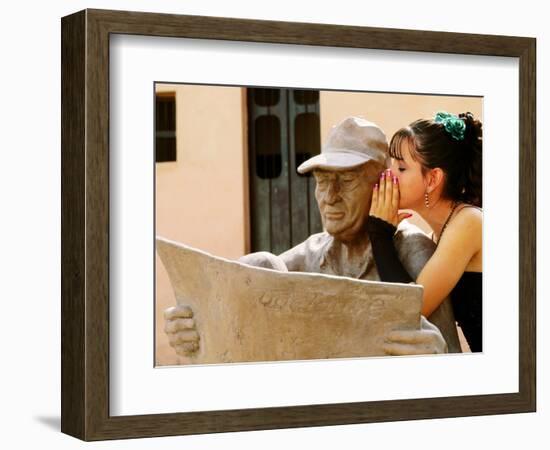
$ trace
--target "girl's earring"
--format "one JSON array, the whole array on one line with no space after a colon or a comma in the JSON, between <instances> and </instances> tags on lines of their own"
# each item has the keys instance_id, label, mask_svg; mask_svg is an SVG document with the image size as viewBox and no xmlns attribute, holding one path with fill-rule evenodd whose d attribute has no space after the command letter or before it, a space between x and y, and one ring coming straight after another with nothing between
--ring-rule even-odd
<instances>
[{"instance_id":1,"label":"girl's earring","mask_svg":"<svg viewBox=\"0 0 550 450\"><path fill-rule=\"evenodd\" d=\"M430 207L429 202L429 198L427 190L425 193L424 199L425 197L425 204L426 208L429 208Z\"/></svg>"}]
</instances>

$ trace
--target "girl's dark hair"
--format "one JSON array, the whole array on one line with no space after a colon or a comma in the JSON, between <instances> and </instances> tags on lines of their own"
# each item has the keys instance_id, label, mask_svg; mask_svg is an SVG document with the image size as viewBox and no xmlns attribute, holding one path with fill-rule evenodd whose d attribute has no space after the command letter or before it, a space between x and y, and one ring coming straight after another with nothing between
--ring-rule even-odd
<instances>
[{"instance_id":1,"label":"girl's dark hair","mask_svg":"<svg viewBox=\"0 0 550 450\"><path fill-rule=\"evenodd\" d=\"M391 139L389 152L391 157L402 161L401 147L403 142L408 142L411 157L420 163L424 175L429 169L441 168L445 175L444 185L442 193L444 198L467 203L482 207L482 123L473 116L469 111L458 116L466 125L464 140L455 140L442 124L430 119L420 119L397 131Z\"/></svg>"}]
</instances>

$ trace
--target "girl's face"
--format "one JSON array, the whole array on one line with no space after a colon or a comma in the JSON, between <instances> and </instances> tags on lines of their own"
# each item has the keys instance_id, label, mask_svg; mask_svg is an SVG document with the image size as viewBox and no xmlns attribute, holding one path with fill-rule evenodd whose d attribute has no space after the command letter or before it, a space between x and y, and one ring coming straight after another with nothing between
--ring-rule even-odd
<instances>
[{"instance_id":1,"label":"girl's face","mask_svg":"<svg viewBox=\"0 0 550 450\"><path fill-rule=\"evenodd\" d=\"M409 141L403 140L401 144L400 152L403 157L403 161L392 158L391 170L398 178L400 190L400 196L399 209L406 209L419 210L424 204L424 196L426 189L425 179L422 173L421 164L417 161L413 160L409 148Z\"/></svg>"}]
</instances>

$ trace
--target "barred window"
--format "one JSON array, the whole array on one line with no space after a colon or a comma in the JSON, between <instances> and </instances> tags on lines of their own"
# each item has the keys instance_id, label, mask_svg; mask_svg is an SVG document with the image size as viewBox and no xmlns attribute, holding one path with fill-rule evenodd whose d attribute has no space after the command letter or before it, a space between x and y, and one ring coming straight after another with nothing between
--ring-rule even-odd
<instances>
[{"instance_id":1,"label":"barred window","mask_svg":"<svg viewBox=\"0 0 550 450\"><path fill-rule=\"evenodd\" d=\"M155 110L155 154L156 162L165 162L176 161L176 97L174 92L161 92L156 93Z\"/></svg>"}]
</instances>

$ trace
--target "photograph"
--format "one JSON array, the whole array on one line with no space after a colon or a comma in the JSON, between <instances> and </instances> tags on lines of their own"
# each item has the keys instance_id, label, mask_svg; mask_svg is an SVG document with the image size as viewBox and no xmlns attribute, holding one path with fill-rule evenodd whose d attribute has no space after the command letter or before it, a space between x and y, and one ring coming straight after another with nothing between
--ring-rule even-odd
<instances>
[{"instance_id":1,"label":"photograph","mask_svg":"<svg viewBox=\"0 0 550 450\"><path fill-rule=\"evenodd\" d=\"M305 87L240 86L160 82L154 83L155 226L155 366L218 364L483 352L482 303L482 143L483 97L478 95L443 95L403 92L350 91Z\"/></svg>"},{"instance_id":2,"label":"photograph","mask_svg":"<svg viewBox=\"0 0 550 450\"><path fill-rule=\"evenodd\" d=\"M417 29L255 19L87 9L61 19L61 258L61 431L86 441L371 423L532 412L536 410L535 243L536 41L533 37L441 31L435 25Z\"/></svg>"}]
</instances>

